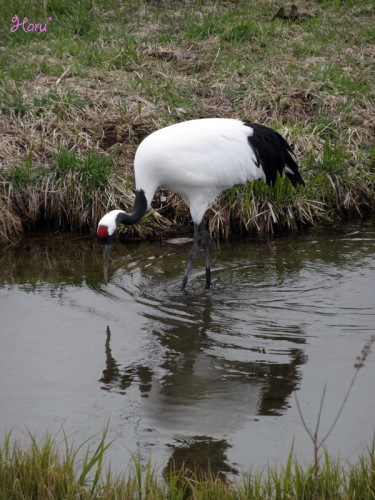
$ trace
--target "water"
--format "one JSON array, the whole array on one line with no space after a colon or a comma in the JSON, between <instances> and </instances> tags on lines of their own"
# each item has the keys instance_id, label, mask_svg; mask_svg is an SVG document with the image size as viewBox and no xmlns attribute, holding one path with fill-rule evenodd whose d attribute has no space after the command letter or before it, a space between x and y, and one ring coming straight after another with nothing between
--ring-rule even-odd
<instances>
[{"instance_id":1,"label":"water","mask_svg":"<svg viewBox=\"0 0 375 500\"><path fill-rule=\"evenodd\" d=\"M116 244L112 250L109 284L103 282L100 247L93 236L42 233L24 238L18 245L0 250L0 437L10 428L21 441L28 431L40 438L46 431L59 436L61 427L78 446L87 438L92 446L99 442L104 426L109 422L108 439L116 439L106 455L117 472L131 466L133 453L152 460L161 470L169 463L210 464L213 471L238 472L261 467L266 463L284 464L294 439L294 451L302 461L312 462L313 450L297 409L295 390L308 425L315 427L324 385L328 384L321 419L321 437L329 429L355 373L354 362L366 341L374 334L375 258L375 227L373 219L327 231L315 231L275 238L242 241L235 238L213 245L213 290L205 291L203 257L198 260L184 295L178 291L191 244L147 243ZM346 406L326 444L330 452L352 460L371 442L375 431L374 357L372 353L357 379Z\"/></svg>"}]
</instances>

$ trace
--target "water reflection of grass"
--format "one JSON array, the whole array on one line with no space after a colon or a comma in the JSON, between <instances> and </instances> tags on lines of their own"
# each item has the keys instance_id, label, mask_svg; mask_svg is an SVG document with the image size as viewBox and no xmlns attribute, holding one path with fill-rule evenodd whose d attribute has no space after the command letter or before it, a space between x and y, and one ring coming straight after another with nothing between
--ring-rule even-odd
<instances>
[{"instance_id":1,"label":"water reflection of grass","mask_svg":"<svg viewBox=\"0 0 375 500\"><path fill-rule=\"evenodd\" d=\"M95 450L85 449L86 443L77 448L72 448L65 435L61 443L47 435L39 442L31 435L28 445L21 446L11 439L11 433L7 434L4 445L0 449L0 497L9 500L41 499L66 500L147 499L177 499L248 499L259 500L292 498L300 500L331 499L341 500L356 499L368 500L375 497L375 443L360 456L356 464L346 463L343 467L341 458L333 459L325 452L318 474L314 466L303 466L294 458L292 449L286 465L278 470L269 466L257 473L232 477L189 469L183 467L179 470L167 469L161 474L152 465L150 461L145 465L140 458L134 457L133 471L117 477L104 467L105 453L110 443L106 444L106 431L104 431L101 441Z\"/></svg>"},{"instance_id":2,"label":"water reflection of grass","mask_svg":"<svg viewBox=\"0 0 375 500\"><path fill-rule=\"evenodd\" d=\"M230 190L223 195L210 213L210 231L215 234L226 234L231 230L272 231L276 229L288 229L374 209L373 137L374 121L373 78L371 60L373 54L372 1L310 2L298 16L286 20L275 15L280 7L279 2L218 1L192 2L150 2L110 0L85 1L47 0L43 2L2 0L0 14L5 44L0 53L0 136L0 241L12 239L26 228L49 224L77 229L93 229L101 216L111 207L127 208L134 199L128 188L133 184L132 160L139 141L157 128L186 119L215 116L241 117L276 128L293 144L307 187L295 192L283 180L270 188L259 183ZM142 225L128 229L138 236L151 237L157 233L174 230L179 222L189 227L190 216L180 198L163 194L154 201L156 210ZM30 23L48 23L46 31L10 31L15 11L20 19L28 18Z\"/></svg>"}]
</instances>

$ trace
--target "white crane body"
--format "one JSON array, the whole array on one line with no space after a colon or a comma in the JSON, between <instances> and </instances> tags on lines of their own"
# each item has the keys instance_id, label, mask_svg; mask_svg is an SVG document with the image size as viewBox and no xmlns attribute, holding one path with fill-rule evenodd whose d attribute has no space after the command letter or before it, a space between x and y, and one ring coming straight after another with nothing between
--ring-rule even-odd
<instances>
[{"instance_id":1,"label":"white crane body","mask_svg":"<svg viewBox=\"0 0 375 500\"><path fill-rule=\"evenodd\" d=\"M208 118L209 119L194 120L175 124L156 131L144 139L137 150L134 161L136 188L144 190L149 205L157 188L162 186L182 196L189 207L193 221L198 224L202 221L203 216L207 209L222 191L236 184L241 184L261 178L265 179L265 175L262 169L256 166L256 157L247 140L252 133L252 129L243 125L241 120Z\"/></svg>"},{"instance_id":2,"label":"white crane body","mask_svg":"<svg viewBox=\"0 0 375 500\"><path fill-rule=\"evenodd\" d=\"M182 284L182 290L184 289L193 264L199 254L199 232L202 232L202 243L205 251L206 273L206 287L210 289L210 236L202 221L206 211L222 191L234 185L262 179L269 184L275 182L277 174L285 174L294 186L305 184L298 171L298 166L293 158L291 148L282 136L270 128L240 120L223 118L207 118L174 124L154 132L144 139L138 147L134 161L136 196L133 208L129 214L118 209L108 213L99 222L97 234L104 244L103 256L105 269L108 264L110 246L118 224L134 224L143 216L150 204L157 188L161 186L181 195L189 207L194 224L194 242Z\"/></svg>"}]
</instances>

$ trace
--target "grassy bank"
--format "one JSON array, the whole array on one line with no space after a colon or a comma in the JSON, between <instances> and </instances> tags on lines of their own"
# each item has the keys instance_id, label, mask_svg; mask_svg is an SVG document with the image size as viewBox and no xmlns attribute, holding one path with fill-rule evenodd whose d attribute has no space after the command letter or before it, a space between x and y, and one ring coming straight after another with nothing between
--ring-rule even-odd
<instances>
[{"instance_id":1,"label":"grassy bank","mask_svg":"<svg viewBox=\"0 0 375 500\"><path fill-rule=\"evenodd\" d=\"M271 188L259 183L234 188L223 194L209 214L211 233L225 236L231 231L268 231L294 229L303 225L373 212L375 207L375 167L374 40L372 0L300 1L297 13L290 13L290 5L278 0L247 1L99 0L3 0L0 6L2 40L0 48L0 241L10 241L27 228L34 228L44 224L81 230L93 229L107 209L129 207L133 200L132 161L137 145L149 133L165 125L193 118L219 116L244 118L270 126L281 132L293 146L307 186L295 191L283 179ZM172 232L190 223L188 211L179 198L160 191L154 201L154 210L140 226L126 229L131 236L151 237Z\"/></svg>"},{"instance_id":2,"label":"grassy bank","mask_svg":"<svg viewBox=\"0 0 375 500\"><path fill-rule=\"evenodd\" d=\"M233 499L272 500L277 499L320 500L368 500L375 496L375 450L374 446L358 458L358 462L354 465L348 463L343 467L340 459L332 459L326 452L322 458L321 466L317 475L313 466L304 467L294 460L291 453L286 466L278 470L269 466L257 473L242 476L226 477L186 469L157 471L149 461L144 467L138 458L134 458L133 471L117 477L103 466L107 447L104 433L103 438L96 450L85 449L85 444L75 449L70 445L66 437L59 443L47 435L40 443L30 436L30 443L22 447L7 434L4 446L0 450L0 497L7 500L29 500L34 499L53 500L62 499L99 500L132 499L145 500L210 499L215 500Z\"/></svg>"}]
</instances>

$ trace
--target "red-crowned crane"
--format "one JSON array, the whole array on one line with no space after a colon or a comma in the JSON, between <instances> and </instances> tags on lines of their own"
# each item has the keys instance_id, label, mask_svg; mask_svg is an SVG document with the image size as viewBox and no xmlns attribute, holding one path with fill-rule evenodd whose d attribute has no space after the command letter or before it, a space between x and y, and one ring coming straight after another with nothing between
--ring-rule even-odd
<instances>
[{"instance_id":1,"label":"red-crowned crane","mask_svg":"<svg viewBox=\"0 0 375 500\"><path fill-rule=\"evenodd\" d=\"M265 126L235 119L219 118L207 118L178 123L158 130L146 137L137 148L134 164L136 189L134 205L130 213L119 210L114 210L108 213L100 220L96 234L103 243L103 258L105 273L108 265L110 249L118 224L132 225L139 221L148 208L158 187L162 186L182 196L189 208L194 225L194 233L193 248L189 255L187 267L182 282L181 290L184 290L193 265L199 254L199 232L202 236L202 244L205 254L206 280L206 289L211 287L210 258L210 235L203 222L203 217L206 211L222 191L236 184L241 184L261 178L268 184L275 182L277 174L285 173L294 186L305 184L298 171L298 166L293 158L291 147L279 133Z\"/></svg>"}]
</instances>

